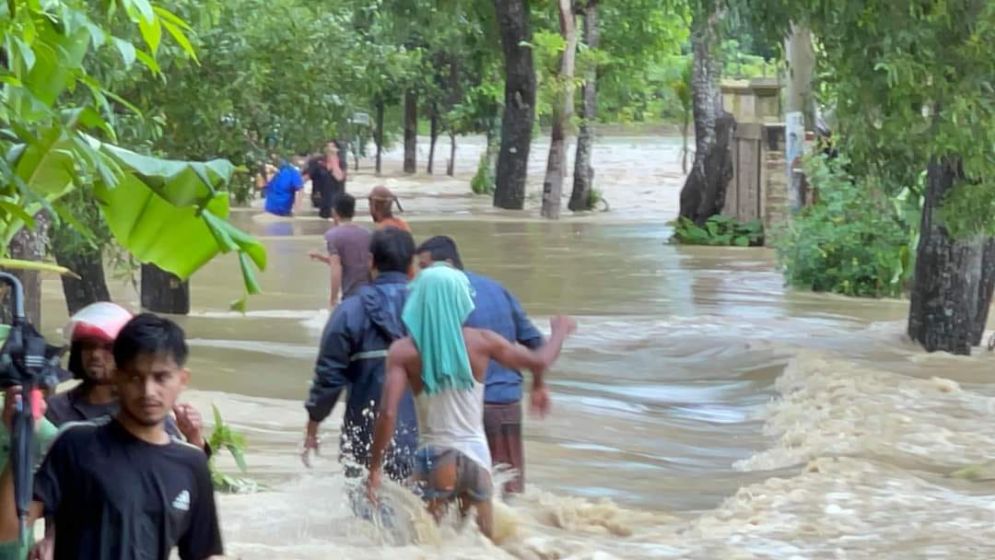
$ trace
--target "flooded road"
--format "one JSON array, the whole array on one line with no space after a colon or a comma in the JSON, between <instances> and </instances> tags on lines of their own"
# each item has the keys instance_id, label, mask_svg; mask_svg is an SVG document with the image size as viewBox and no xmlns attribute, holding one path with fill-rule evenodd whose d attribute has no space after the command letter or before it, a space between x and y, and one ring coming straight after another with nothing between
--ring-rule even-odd
<instances>
[{"instance_id":1,"label":"flooded road","mask_svg":"<svg viewBox=\"0 0 995 560\"><path fill-rule=\"evenodd\" d=\"M229 302L240 296L240 277L231 258L213 262L193 279L193 314L181 320L192 344L190 401L209 409L212 402L249 440L250 475L268 485L264 493L222 497L222 522L231 556L249 559L317 558L987 558L995 555L995 483L995 466L975 469L973 482L949 476L958 469L995 459L995 398L990 353L968 358L924 354L903 338L907 302L858 300L786 291L770 250L671 246L664 223L675 214L680 181L676 139L609 139L594 154L613 212L548 223L534 220L535 199L524 217L491 210L488 198L463 194L476 161L470 147L462 148L459 180L390 177L385 181L400 194L418 241L442 233L456 238L468 268L498 279L516 294L543 331L551 314L565 312L578 316L580 327L550 376L555 412L547 419L526 421L529 492L499 511L500 547L489 543L471 529L435 528L412 505L407 544L385 544L385 533L351 516L336 448L339 412L323 425L324 457L311 472L302 467L297 455L306 418L303 407L321 329L327 319L327 268L307 261L307 251L320 248L327 223L307 216L285 221L240 209L232 219L264 239L270 254L270 269L261 277L265 293L252 299L246 316L227 311ZM350 182L350 192L363 194L376 180L361 173ZM51 283L45 311L58 309L57 286ZM137 300L129 288L118 286L122 302ZM541 181L542 148L532 173ZM388 160L388 170L398 167L396 155Z\"/></svg>"}]
</instances>

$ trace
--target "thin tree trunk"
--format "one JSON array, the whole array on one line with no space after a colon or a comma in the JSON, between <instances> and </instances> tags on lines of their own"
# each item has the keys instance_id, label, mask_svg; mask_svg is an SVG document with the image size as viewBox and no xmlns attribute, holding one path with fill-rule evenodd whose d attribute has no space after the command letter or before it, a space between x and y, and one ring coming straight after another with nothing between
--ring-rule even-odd
<instances>
[{"instance_id":1,"label":"thin tree trunk","mask_svg":"<svg viewBox=\"0 0 995 560\"><path fill-rule=\"evenodd\" d=\"M62 276L61 281L68 312L70 316L89 304L101 301L111 301L110 295L106 282L101 251L97 248L92 248L68 250L57 242L53 242L52 248L57 264L73 271L79 278L68 276Z\"/></svg>"},{"instance_id":2,"label":"thin tree trunk","mask_svg":"<svg viewBox=\"0 0 995 560\"><path fill-rule=\"evenodd\" d=\"M529 45L532 39L530 24L529 5L527 0L494 0L500 31L505 63L505 94L501 133L501 145L497 163L496 184L493 202L496 207L521 210L524 206L528 163L535 109L536 83L532 49Z\"/></svg>"},{"instance_id":3,"label":"thin tree trunk","mask_svg":"<svg viewBox=\"0 0 995 560\"><path fill-rule=\"evenodd\" d=\"M417 106L418 96L416 92L409 90L404 93L404 156L403 169L404 173L412 174L416 173L417 153Z\"/></svg>"},{"instance_id":4,"label":"thin tree trunk","mask_svg":"<svg viewBox=\"0 0 995 560\"><path fill-rule=\"evenodd\" d=\"M572 194L568 206L571 211L591 210L594 175L594 171L591 161L595 121L597 110L597 67L592 63L586 73L582 91L581 117L576 149ZM584 43L590 49L597 49L599 41L599 35L597 17L597 0L588 0L584 8Z\"/></svg>"},{"instance_id":5,"label":"thin tree trunk","mask_svg":"<svg viewBox=\"0 0 995 560\"><path fill-rule=\"evenodd\" d=\"M434 159L437 140L439 135L439 128L438 130L439 121L437 105L433 102L431 107L430 124L430 147L426 171L429 176L433 174Z\"/></svg>"},{"instance_id":6,"label":"thin tree trunk","mask_svg":"<svg viewBox=\"0 0 995 560\"><path fill-rule=\"evenodd\" d=\"M384 140L384 130L385 104L382 98L378 98L375 103L376 119L376 127L374 139L376 145L375 168L375 173L378 177L382 172L382 155Z\"/></svg>"},{"instance_id":7,"label":"thin tree trunk","mask_svg":"<svg viewBox=\"0 0 995 560\"><path fill-rule=\"evenodd\" d=\"M682 172L685 176L688 174L689 140L689 132L690 124L687 114L683 118L681 132L682 130Z\"/></svg>"},{"instance_id":8,"label":"thin tree trunk","mask_svg":"<svg viewBox=\"0 0 995 560\"><path fill-rule=\"evenodd\" d=\"M724 204L725 192L733 173L729 146L735 126L733 117L723 112L719 79L721 72L721 62L717 57L719 12L705 14L695 13L691 37L693 52L692 93L696 148L694 161L680 196L680 216L702 224L710 217L720 212Z\"/></svg>"},{"instance_id":9,"label":"thin tree trunk","mask_svg":"<svg viewBox=\"0 0 995 560\"><path fill-rule=\"evenodd\" d=\"M561 88L554 109L551 141L543 187L542 216L551 219L558 219L560 215L563 184L566 166L566 136L573 109L574 95L573 82L577 42L576 23L572 7L571 0L559 0L558 6L559 10L560 30L566 42L566 46L562 55L559 79Z\"/></svg>"},{"instance_id":10,"label":"thin tree trunk","mask_svg":"<svg viewBox=\"0 0 995 560\"><path fill-rule=\"evenodd\" d=\"M972 347L980 342L992 297L992 289L995 284L995 250L991 238L980 236L964 239L954 239L943 225L939 214L943 199L963 180L960 161L934 160L928 165L927 182L908 323L908 335L930 352L943 351L969 356Z\"/></svg>"},{"instance_id":11,"label":"thin tree trunk","mask_svg":"<svg viewBox=\"0 0 995 560\"><path fill-rule=\"evenodd\" d=\"M449 133L450 143L450 155L449 160L447 163L447 169L446 174L451 177L454 176L455 161L456 153L456 135L452 132Z\"/></svg>"},{"instance_id":12,"label":"thin tree trunk","mask_svg":"<svg viewBox=\"0 0 995 560\"><path fill-rule=\"evenodd\" d=\"M812 85L815 61L815 56L811 33L807 27L792 25L792 29L785 43L785 48L788 64L788 85L786 93L786 161L788 181L788 194L789 206L793 212L799 211L804 203L804 194L803 175L794 171L800 167L800 161L804 154L805 130L814 130L814 98L812 94Z\"/></svg>"},{"instance_id":13,"label":"thin tree trunk","mask_svg":"<svg viewBox=\"0 0 995 560\"><path fill-rule=\"evenodd\" d=\"M189 282L181 281L178 277L151 264L143 264L141 268L141 304L143 308L152 312L183 315L189 314L190 306Z\"/></svg>"},{"instance_id":14,"label":"thin tree trunk","mask_svg":"<svg viewBox=\"0 0 995 560\"><path fill-rule=\"evenodd\" d=\"M35 261L42 261L47 250L50 219L47 213L39 212L35 217L35 229L24 227L13 237L9 246L11 258L20 260ZM42 308L41 301L41 277L39 272L27 270L10 270L22 283L24 291L24 307L27 320L40 329Z\"/></svg>"}]
</instances>

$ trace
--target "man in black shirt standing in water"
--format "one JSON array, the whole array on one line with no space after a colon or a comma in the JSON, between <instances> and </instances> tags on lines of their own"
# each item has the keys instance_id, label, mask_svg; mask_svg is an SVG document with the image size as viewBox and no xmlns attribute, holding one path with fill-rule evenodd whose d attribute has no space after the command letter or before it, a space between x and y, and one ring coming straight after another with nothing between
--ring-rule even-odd
<instances>
[{"instance_id":1,"label":"man in black shirt standing in water","mask_svg":"<svg viewBox=\"0 0 995 560\"><path fill-rule=\"evenodd\" d=\"M95 560L135 558L168 560L175 546L182 560L202 560L224 554L210 475L205 454L199 449L170 437L163 425L190 376L184 366L188 352L182 329L172 321L145 313L127 322L112 346L116 365L114 377L122 407L115 417L69 425L55 440L35 477L34 498L29 515L32 523L43 515L55 519L54 558ZM12 477L8 468L0 480L0 539L16 539L18 523L14 506Z\"/></svg>"}]
</instances>

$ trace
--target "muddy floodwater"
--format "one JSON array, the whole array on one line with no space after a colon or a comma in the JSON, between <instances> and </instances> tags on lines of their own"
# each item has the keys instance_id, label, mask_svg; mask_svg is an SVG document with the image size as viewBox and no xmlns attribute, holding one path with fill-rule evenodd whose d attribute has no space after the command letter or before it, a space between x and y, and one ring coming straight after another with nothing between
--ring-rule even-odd
<instances>
[{"instance_id":1,"label":"muddy floodwater","mask_svg":"<svg viewBox=\"0 0 995 560\"><path fill-rule=\"evenodd\" d=\"M902 336L907 302L858 300L785 290L771 250L680 247L666 244L682 181L677 137L601 138L594 152L597 181L612 210L550 223L536 219L546 145L539 141L533 150L528 211L514 214L491 209L489 198L467 194L482 142L461 140L456 178L400 175L400 154L387 154L384 179L371 177L368 160L350 180L348 190L360 196L380 181L399 194L417 240L444 233L457 239L467 267L500 280L517 296L543 331L551 314L563 312L578 316L580 328L549 377L555 408L547 420L527 419L528 492L498 511L500 546L452 523L437 528L397 492L393 497L403 523L403 538L353 517L335 446L341 409L323 425L324 454L313 470L304 469L297 455L306 418L303 408L321 330L327 318L327 268L308 261L307 251L321 248L327 224L308 213L290 220L267 217L252 209L237 210L232 219L266 242L270 268L260 277L266 293L252 299L246 316L228 311L228 303L240 296L241 281L233 259L218 259L193 278L193 313L182 320L192 347L193 388L185 396L208 412L212 403L248 438L250 475L266 485L263 493L221 497L223 529L230 556L251 559L455 558L598 559L625 558L995 558L995 465L995 390L992 355L983 351L970 358L924 354ZM65 316L56 282L46 283L46 330L53 333ZM134 307L137 298L126 284L113 285L121 302ZM970 477L951 476L968 466Z\"/></svg>"}]
</instances>

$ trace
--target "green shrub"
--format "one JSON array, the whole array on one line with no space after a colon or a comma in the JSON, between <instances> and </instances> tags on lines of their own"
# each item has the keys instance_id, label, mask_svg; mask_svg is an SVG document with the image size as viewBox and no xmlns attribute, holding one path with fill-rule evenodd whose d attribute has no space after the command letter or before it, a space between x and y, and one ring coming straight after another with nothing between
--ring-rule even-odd
<instances>
[{"instance_id":1,"label":"green shrub","mask_svg":"<svg viewBox=\"0 0 995 560\"><path fill-rule=\"evenodd\" d=\"M806 164L807 177L818 193L818 202L804 209L776 237L775 243L788 285L819 292L830 292L852 296L879 297L897 297L903 294L913 271L914 249L920 204L919 199L907 189L892 198L874 177L856 180L846 172L847 162L845 158L828 159L820 154L810 158Z\"/></svg>"},{"instance_id":2,"label":"green shrub","mask_svg":"<svg viewBox=\"0 0 995 560\"><path fill-rule=\"evenodd\" d=\"M246 442L243 435L235 431L225 423L217 407L212 404L214 419L214 429L208 443L214 452L209 462L209 466L213 485L216 491L224 493L251 493L260 489L259 484L255 481L247 478L229 475L222 472L215 467L214 460L223 448L232 455L239 470L244 475L247 471L247 465L245 459Z\"/></svg>"},{"instance_id":3,"label":"green shrub","mask_svg":"<svg viewBox=\"0 0 995 560\"><path fill-rule=\"evenodd\" d=\"M720 215L716 215L707 219L703 226L699 226L691 220L681 217L674 223L674 229L673 240L681 244L719 246L738 246L742 247L762 245L764 237L763 226L759 220L753 220L746 222L740 222L730 217Z\"/></svg>"},{"instance_id":4,"label":"green shrub","mask_svg":"<svg viewBox=\"0 0 995 560\"><path fill-rule=\"evenodd\" d=\"M477 170L471 181L471 189L474 194L493 194L496 180L493 169L492 160L489 150L485 150L480 157Z\"/></svg>"}]
</instances>

